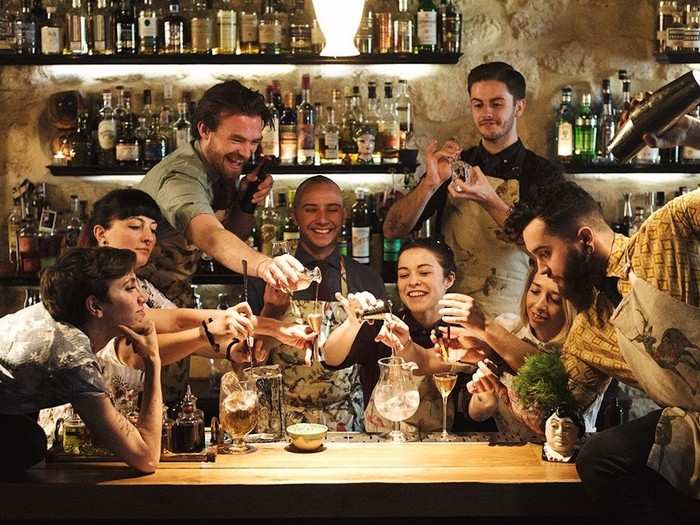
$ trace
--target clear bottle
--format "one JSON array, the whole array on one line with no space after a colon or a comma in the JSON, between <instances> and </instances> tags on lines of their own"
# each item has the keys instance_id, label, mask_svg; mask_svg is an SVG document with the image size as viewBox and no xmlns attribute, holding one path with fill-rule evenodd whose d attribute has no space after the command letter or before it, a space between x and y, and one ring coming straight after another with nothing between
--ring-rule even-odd
<instances>
[{"instance_id":1,"label":"clear bottle","mask_svg":"<svg viewBox=\"0 0 700 525\"><path fill-rule=\"evenodd\" d=\"M602 97L603 105L599 122L597 156L597 160L607 163L615 162L612 153L608 150L608 146L615 134L617 121L613 111L612 98L609 79L604 79L602 85Z\"/></svg>"},{"instance_id":2,"label":"clear bottle","mask_svg":"<svg viewBox=\"0 0 700 525\"><path fill-rule=\"evenodd\" d=\"M207 0L196 0L190 22L191 46L191 52L198 54L206 54L211 52L214 46L214 19L211 12L208 8Z\"/></svg>"},{"instance_id":3,"label":"clear bottle","mask_svg":"<svg viewBox=\"0 0 700 525\"><path fill-rule=\"evenodd\" d=\"M283 165L295 165L297 154L296 110L294 108L292 93L286 93L284 99L284 109L280 117L280 163Z\"/></svg>"},{"instance_id":4,"label":"clear bottle","mask_svg":"<svg viewBox=\"0 0 700 525\"><path fill-rule=\"evenodd\" d=\"M175 149L175 143L174 125L176 118L175 113L172 109L173 88L171 84L165 84L163 91L163 105L159 112L160 127L162 132L168 137L168 150L171 151Z\"/></svg>"},{"instance_id":5,"label":"clear bottle","mask_svg":"<svg viewBox=\"0 0 700 525\"><path fill-rule=\"evenodd\" d=\"M187 103L185 102L179 102L178 107L179 119L174 123L175 147L176 149L184 146L190 143L191 139L191 123L186 119Z\"/></svg>"},{"instance_id":6,"label":"clear bottle","mask_svg":"<svg viewBox=\"0 0 700 525\"><path fill-rule=\"evenodd\" d=\"M379 124L379 130L382 158L382 162L386 164L395 164L399 162L400 137L401 133L398 113L396 107L393 97L393 87L391 82L385 82L384 87L385 94L383 104L382 117Z\"/></svg>"},{"instance_id":7,"label":"clear bottle","mask_svg":"<svg viewBox=\"0 0 700 525\"><path fill-rule=\"evenodd\" d=\"M372 154L372 163L381 163L381 144L378 144L379 132L379 125L381 118L377 96L377 87L375 81L369 81L368 86L368 93L367 106L364 115L364 121L363 125L364 131L372 135L375 143L374 151ZM355 134L357 140L357 131Z\"/></svg>"},{"instance_id":8,"label":"clear bottle","mask_svg":"<svg viewBox=\"0 0 700 525\"><path fill-rule=\"evenodd\" d=\"M440 29L440 51L443 53L461 53L461 47L462 19L462 14L459 8L456 4L455 0L448 0L444 8L440 13L440 19L439 23Z\"/></svg>"},{"instance_id":9,"label":"clear bottle","mask_svg":"<svg viewBox=\"0 0 700 525\"><path fill-rule=\"evenodd\" d=\"M90 166L94 165L94 153L93 142L88 127L88 115L86 113L78 115L76 132L71 137L71 155L70 164L73 166Z\"/></svg>"},{"instance_id":10,"label":"clear bottle","mask_svg":"<svg viewBox=\"0 0 700 525\"><path fill-rule=\"evenodd\" d=\"M244 0L240 13L239 23L240 31L240 41L239 46L241 54L258 54L260 50L258 29L259 25L258 13L256 4L254 0Z\"/></svg>"},{"instance_id":11,"label":"clear bottle","mask_svg":"<svg viewBox=\"0 0 700 525\"><path fill-rule=\"evenodd\" d=\"M16 51L17 40L15 34L16 19L17 13L12 4L11 0L0 0L0 54L6 54L15 53Z\"/></svg>"},{"instance_id":12,"label":"clear bottle","mask_svg":"<svg viewBox=\"0 0 700 525\"><path fill-rule=\"evenodd\" d=\"M319 166L321 157L320 148L323 132L326 122L326 118L323 105L319 102L314 102L314 111L316 118L314 129L314 165Z\"/></svg>"},{"instance_id":13,"label":"clear bottle","mask_svg":"<svg viewBox=\"0 0 700 525\"><path fill-rule=\"evenodd\" d=\"M120 136L123 128L124 121L127 120L128 114L125 105L125 89L123 85L119 85L115 87L117 96L116 100L116 104L114 108L114 117L117 121L117 138Z\"/></svg>"},{"instance_id":14,"label":"clear bottle","mask_svg":"<svg viewBox=\"0 0 700 525\"><path fill-rule=\"evenodd\" d=\"M368 265L370 262L370 241L371 229L369 209L366 201L367 191L363 188L358 188L355 190L356 200L352 207L352 258L359 263Z\"/></svg>"},{"instance_id":15,"label":"clear bottle","mask_svg":"<svg viewBox=\"0 0 700 525\"><path fill-rule=\"evenodd\" d=\"M7 223L8 231L8 254L10 263L16 268L19 260L18 241L18 232L22 224L22 209L18 198L14 202L13 207L8 217Z\"/></svg>"},{"instance_id":16,"label":"clear bottle","mask_svg":"<svg viewBox=\"0 0 700 525\"><path fill-rule=\"evenodd\" d=\"M140 150L139 155L139 161L142 166L144 162L145 142L148 136L150 131L148 121L145 117L139 116L137 120L137 125L134 134L138 141Z\"/></svg>"},{"instance_id":17,"label":"clear bottle","mask_svg":"<svg viewBox=\"0 0 700 525\"><path fill-rule=\"evenodd\" d=\"M185 43L185 29L187 22L181 11L180 0L170 0L168 6L168 13L163 19L163 47L162 52L165 54L182 54L186 52Z\"/></svg>"},{"instance_id":18,"label":"clear bottle","mask_svg":"<svg viewBox=\"0 0 700 525\"><path fill-rule=\"evenodd\" d=\"M259 25L259 41L261 54L280 54L282 51L282 29L281 21L278 16L276 9L277 4L275 0L265 0L263 13Z\"/></svg>"},{"instance_id":19,"label":"clear bottle","mask_svg":"<svg viewBox=\"0 0 700 525\"><path fill-rule=\"evenodd\" d=\"M392 53L394 49L394 39L393 32L395 27L394 20L395 14L391 4L390 0L380 0L376 8L375 13L376 36L375 51L380 54Z\"/></svg>"},{"instance_id":20,"label":"clear bottle","mask_svg":"<svg viewBox=\"0 0 700 525\"><path fill-rule=\"evenodd\" d=\"M131 119L125 119L122 125L122 131L117 140L115 148L115 156L117 164L122 167L136 167L140 162L141 146L140 141L136 135Z\"/></svg>"},{"instance_id":21,"label":"clear bottle","mask_svg":"<svg viewBox=\"0 0 700 525\"><path fill-rule=\"evenodd\" d=\"M161 450L161 454L173 452L173 432L174 422L168 415L168 406L163 403L162 412L162 427Z\"/></svg>"},{"instance_id":22,"label":"clear bottle","mask_svg":"<svg viewBox=\"0 0 700 525\"><path fill-rule=\"evenodd\" d=\"M40 50L39 33L39 25L34 14L32 13L31 4L31 0L23 0L21 10L15 21L16 50L17 54L30 55L38 54Z\"/></svg>"},{"instance_id":23,"label":"clear bottle","mask_svg":"<svg viewBox=\"0 0 700 525\"><path fill-rule=\"evenodd\" d=\"M115 19L114 14L111 8L108 4L108 0L97 0L96 6L91 12L89 18L89 40L88 44L90 54L97 55L112 55L115 51Z\"/></svg>"},{"instance_id":24,"label":"clear bottle","mask_svg":"<svg viewBox=\"0 0 700 525\"><path fill-rule=\"evenodd\" d=\"M328 120L322 132L320 146L320 163L323 165L336 165L341 163L340 152L339 147L340 129L336 122L336 115L334 106L329 106L326 108Z\"/></svg>"},{"instance_id":25,"label":"clear bottle","mask_svg":"<svg viewBox=\"0 0 700 525\"><path fill-rule=\"evenodd\" d=\"M145 55L153 55L159 53L159 47L160 37L159 33L160 21L159 11L153 5L153 0L142 0L143 4L139 12L138 22L139 38L139 53Z\"/></svg>"},{"instance_id":26,"label":"clear bottle","mask_svg":"<svg viewBox=\"0 0 700 525\"><path fill-rule=\"evenodd\" d=\"M161 133L158 115L154 115L151 119L151 124L143 146L143 164L147 167L153 166L162 160L169 153L169 143L168 138L165 134Z\"/></svg>"},{"instance_id":27,"label":"clear bottle","mask_svg":"<svg viewBox=\"0 0 700 525\"><path fill-rule=\"evenodd\" d=\"M71 6L66 13L66 46L64 49L64 54L71 55L86 55L88 52L88 14L86 6L82 0L72 0Z\"/></svg>"},{"instance_id":28,"label":"clear bottle","mask_svg":"<svg viewBox=\"0 0 700 525\"><path fill-rule=\"evenodd\" d=\"M416 17L417 39L417 48L419 53L432 53L436 52L438 43L437 34L437 8L433 0L420 0Z\"/></svg>"},{"instance_id":29,"label":"clear bottle","mask_svg":"<svg viewBox=\"0 0 700 525\"><path fill-rule=\"evenodd\" d=\"M375 40L374 36L375 28L375 14L373 6L369 3L366 3L364 9L363 16L357 33L355 37L355 44L361 55L373 54L375 51Z\"/></svg>"},{"instance_id":30,"label":"clear bottle","mask_svg":"<svg viewBox=\"0 0 700 525\"><path fill-rule=\"evenodd\" d=\"M274 202L273 191L269 192L265 200L265 204L261 214L261 224L260 228L261 244L261 250L264 255L272 256L272 247L274 242L278 240L278 230L279 218L274 206Z\"/></svg>"},{"instance_id":31,"label":"clear bottle","mask_svg":"<svg viewBox=\"0 0 700 525\"><path fill-rule=\"evenodd\" d=\"M554 143L555 155L559 162L565 163L569 163L573 160L574 146L574 138L575 112L572 103L572 88L567 86L562 89L561 102L557 112L554 133Z\"/></svg>"},{"instance_id":32,"label":"clear bottle","mask_svg":"<svg viewBox=\"0 0 700 525\"><path fill-rule=\"evenodd\" d=\"M291 54L308 54L312 53L312 23L308 15L305 10L304 0L295 0L295 4L289 18L290 24L290 50Z\"/></svg>"},{"instance_id":33,"label":"clear bottle","mask_svg":"<svg viewBox=\"0 0 700 525\"><path fill-rule=\"evenodd\" d=\"M591 108L591 93L585 93L582 97L581 106L580 104L578 115L575 121L574 136L574 154L577 161L582 162L590 162L594 159L596 152L597 118Z\"/></svg>"},{"instance_id":34,"label":"clear bottle","mask_svg":"<svg viewBox=\"0 0 700 525\"><path fill-rule=\"evenodd\" d=\"M43 55L56 55L61 54L63 50L64 34L63 26L57 19L56 6L49 6L47 9L47 21L41 29L41 50Z\"/></svg>"},{"instance_id":35,"label":"clear bottle","mask_svg":"<svg viewBox=\"0 0 700 525\"><path fill-rule=\"evenodd\" d=\"M288 207L285 219L283 225L282 234L283 240L289 244L290 254L294 255L296 252L300 237L300 232L297 224L294 219L293 208L294 210L294 202L296 191L295 189L289 189L287 193L287 205Z\"/></svg>"},{"instance_id":36,"label":"clear bottle","mask_svg":"<svg viewBox=\"0 0 700 525\"><path fill-rule=\"evenodd\" d=\"M273 102L273 96L275 89L273 85L268 85L266 89L266 105L270 111L272 124L271 126L266 125L263 131L263 135L261 143L261 149L264 156L280 158L280 139L279 135L280 131L280 116Z\"/></svg>"},{"instance_id":37,"label":"clear bottle","mask_svg":"<svg viewBox=\"0 0 700 525\"><path fill-rule=\"evenodd\" d=\"M310 101L310 76L306 73L302 78L302 102L297 108L297 164L302 165L313 165L315 152L315 133L316 115L313 104Z\"/></svg>"},{"instance_id":38,"label":"clear bottle","mask_svg":"<svg viewBox=\"0 0 700 525\"><path fill-rule=\"evenodd\" d=\"M236 54L238 36L237 19L238 15L231 0L222 0L217 11L217 45L214 50L214 54Z\"/></svg>"},{"instance_id":39,"label":"clear bottle","mask_svg":"<svg viewBox=\"0 0 700 525\"><path fill-rule=\"evenodd\" d=\"M275 17L278 21L281 28L281 53L289 53L290 49L290 39L289 16L289 11L283 0L275 0Z\"/></svg>"},{"instance_id":40,"label":"clear bottle","mask_svg":"<svg viewBox=\"0 0 700 525\"><path fill-rule=\"evenodd\" d=\"M399 54L412 54L414 51L414 18L408 10L408 0L399 0L399 11L394 20L393 37L393 52Z\"/></svg>"},{"instance_id":41,"label":"clear bottle","mask_svg":"<svg viewBox=\"0 0 700 525\"><path fill-rule=\"evenodd\" d=\"M399 149L408 149L408 144L413 132L413 110L412 103L408 94L408 84L406 79L400 79L398 83L398 93L395 99L396 103L396 109L398 114L400 131L400 138Z\"/></svg>"},{"instance_id":42,"label":"clear bottle","mask_svg":"<svg viewBox=\"0 0 700 525\"><path fill-rule=\"evenodd\" d=\"M84 221L81 212L81 207L79 197L76 195L70 195L70 214L67 220L65 238L65 244L68 249L77 246L80 233L84 225Z\"/></svg>"},{"instance_id":43,"label":"clear bottle","mask_svg":"<svg viewBox=\"0 0 700 525\"><path fill-rule=\"evenodd\" d=\"M323 49L325 45L325 38L322 31L319 23L317 19L313 18L312 24L311 35L312 53L318 55L320 54Z\"/></svg>"},{"instance_id":44,"label":"clear bottle","mask_svg":"<svg viewBox=\"0 0 700 525\"><path fill-rule=\"evenodd\" d=\"M112 94L110 90L103 90L103 105L99 112L99 119L97 129L97 161L98 165L108 167L115 165L115 148L118 130L118 124L115 118L112 106Z\"/></svg>"},{"instance_id":45,"label":"clear bottle","mask_svg":"<svg viewBox=\"0 0 700 525\"><path fill-rule=\"evenodd\" d=\"M138 50L137 41L137 22L133 14L132 4L130 0L121 0L120 8L115 18L116 38L115 37L116 49L116 53L120 55L131 55L136 54Z\"/></svg>"}]
</instances>

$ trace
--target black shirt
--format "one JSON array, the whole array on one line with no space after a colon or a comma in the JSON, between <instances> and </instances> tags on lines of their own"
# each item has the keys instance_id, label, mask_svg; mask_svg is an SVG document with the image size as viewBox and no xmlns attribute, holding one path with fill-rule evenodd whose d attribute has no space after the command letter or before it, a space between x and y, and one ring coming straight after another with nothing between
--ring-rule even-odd
<instances>
[{"instance_id":1,"label":"black shirt","mask_svg":"<svg viewBox=\"0 0 700 525\"><path fill-rule=\"evenodd\" d=\"M330 301L335 301L335 293L341 291L341 279L340 264L341 256L337 248L323 261L315 260L300 244L295 254L296 258L307 268L313 268L317 266L321 269L322 281L319 287L319 300ZM383 279L368 266L359 263L347 256L342 256L346 270L348 293L354 293L362 291L368 291L379 298L386 298L386 292ZM265 285L264 281L258 278L250 278L248 285L248 301L254 314L258 315L262 311ZM307 289L294 293L294 298L300 300L315 300L316 288L315 283Z\"/></svg>"},{"instance_id":2,"label":"black shirt","mask_svg":"<svg viewBox=\"0 0 700 525\"><path fill-rule=\"evenodd\" d=\"M520 200L526 200L537 186L548 184L555 181L564 180L561 171L555 164L525 148L522 142L518 139L515 143L495 155L490 153L483 147L482 143L461 153L461 160L473 166L479 166L485 175L508 180L517 179L520 184ZM447 179L430 198L414 229L416 230L437 211L437 230L441 232L448 194L447 188L451 180Z\"/></svg>"}]
</instances>

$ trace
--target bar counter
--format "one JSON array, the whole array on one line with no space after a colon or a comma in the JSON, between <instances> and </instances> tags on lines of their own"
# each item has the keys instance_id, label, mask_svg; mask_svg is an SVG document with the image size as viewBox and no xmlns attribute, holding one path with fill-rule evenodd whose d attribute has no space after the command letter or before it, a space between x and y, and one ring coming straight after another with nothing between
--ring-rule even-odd
<instances>
[{"instance_id":1,"label":"bar counter","mask_svg":"<svg viewBox=\"0 0 700 525\"><path fill-rule=\"evenodd\" d=\"M294 452L286 443L255 444L257 451L244 455L219 454L214 462L162 462L154 475L139 475L120 463L52 463L32 468L22 482L0 483L4 519L92 519L108 517L112 519L192 519L388 518L392 517L585 516L592 511L573 464L546 463L540 458L541 446L534 444L503 444L484 442L421 442L397 444L373 442L356 442L337 436L328 440L320 451L311 453Z\"/></svg>"}]
</instances>

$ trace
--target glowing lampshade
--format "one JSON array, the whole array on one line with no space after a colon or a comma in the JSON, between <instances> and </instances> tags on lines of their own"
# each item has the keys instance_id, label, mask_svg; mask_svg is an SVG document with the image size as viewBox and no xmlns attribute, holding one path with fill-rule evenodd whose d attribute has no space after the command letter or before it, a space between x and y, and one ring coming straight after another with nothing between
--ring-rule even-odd
<instances>
[{"instance_id":1,"label":"glowing lampshade","mask_svg":"<svg viewBox=\"0 0 700 525\"><path fill-rule=\"evenodd\" d=\"M363 14L364 0L312 0L317 19L326 41L326 44L321 52L321 56L339 57L344 56L355 56L360 54L354 43L354 38L359 26Z\"/></svg>"}]
</instances>

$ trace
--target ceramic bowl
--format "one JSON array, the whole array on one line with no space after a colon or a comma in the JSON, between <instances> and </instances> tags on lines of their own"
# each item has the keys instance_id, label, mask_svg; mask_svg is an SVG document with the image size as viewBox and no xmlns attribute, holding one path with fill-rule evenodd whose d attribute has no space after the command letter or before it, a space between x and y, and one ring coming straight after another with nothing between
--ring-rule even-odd
<instances>
[{"instance_id":1,"label":"ceramic bowl","mask_svg":"<svg viewBox=\"0 0 700 525\"><path fill-rule=\"evenodd\" d=\"M322 446L328 431L328 427L322 424L304 423L298 423L287 427L286 431L289 437L291 444L298 449L303 450L316 450Z\"/></svg>"}]
</instances>

